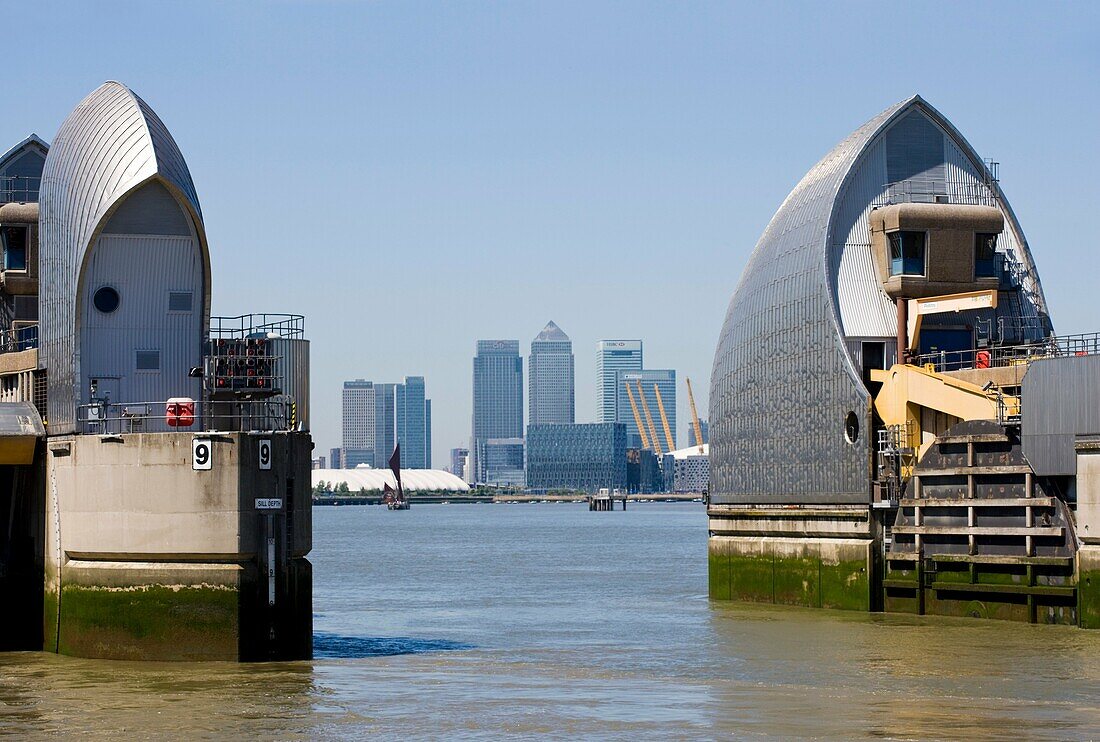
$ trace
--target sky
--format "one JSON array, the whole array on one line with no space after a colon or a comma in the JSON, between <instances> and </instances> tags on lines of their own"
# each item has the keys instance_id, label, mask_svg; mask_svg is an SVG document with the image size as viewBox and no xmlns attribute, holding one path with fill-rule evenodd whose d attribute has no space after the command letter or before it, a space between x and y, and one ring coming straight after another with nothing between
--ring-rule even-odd
<instances>
[{"instance_id":1,"label":"sky","mask_svg":"<svg viewBox=\"0 0 1100 742\"><path fill-rule=\"evenodd\" d=\"M74 105L106 79L124 81L160 114L186 157L200 198L212 253L214 313L279 312L304 314L311 345L311 422L318 454L340 444L340 390L343 379L395 380L423 374L433 405L433 464L446 466L449 448L467 444L470 428L472 359L477 339L519 339L525 357L534 336L553 319L575 342L577 422L595 420L595 345L601 338L642 338L648 368L673 368L691 380L705 418L710 369L726 306L752 248L782 200L809 168L852 130L896 101L918 93L948 117L983 156L999 160L1001 182L1029 240L1059 334L1095 331L1096 230L1088 219L1100 203L1100 3L954 3L340 2L2 3L6 26L28 29L25 40L8 49L0 140L15 144L33 131L49 141ZM683 441L690 415L681 380L677 440Z\"/></svg>"}]
</instances>

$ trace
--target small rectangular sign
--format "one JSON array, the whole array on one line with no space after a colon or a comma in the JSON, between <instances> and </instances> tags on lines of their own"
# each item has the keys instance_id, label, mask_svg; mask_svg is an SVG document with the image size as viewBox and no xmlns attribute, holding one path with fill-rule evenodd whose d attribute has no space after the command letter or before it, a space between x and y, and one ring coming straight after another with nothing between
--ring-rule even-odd
<instances>
[{"instance_id":1,"label":"small rectangular sign","mask_svg":"<svg viewBox=\"0 0 1100 742\"><path fill-rule=\"evenodd\" d=\"M192 445L192 462L194 470L212 470L212 448L210 439L206 438L193 438Z\"/></svg>"},{"instance_id":2,"label":"small rectangular sign","mask_svg":"<svg viewBox=\"0 0 1100 742\"><path fill-rule=\"evenodd\" d=\"M258 443L258 448L259 470L270 470L272 463L272 448L270 439L261 439Z\"/></svg>"},{"instance_id":3,"label":"small rectangular sign","mask_svg":"<svg viewBox=\"0 0 1100 742\"><path fill-rule=\"evenodd\" d=\"M258 510L280 510L283 506L283 502L282 498L255 498L255 508Z\"/></svg>"}]
</instances>

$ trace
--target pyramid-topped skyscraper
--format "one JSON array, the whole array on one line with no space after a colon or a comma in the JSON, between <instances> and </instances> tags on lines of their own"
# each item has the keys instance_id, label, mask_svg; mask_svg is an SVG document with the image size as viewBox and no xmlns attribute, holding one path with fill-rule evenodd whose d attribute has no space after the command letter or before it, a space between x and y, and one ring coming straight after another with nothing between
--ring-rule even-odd
<instances>
[{"instance_id":1,"label":"pyramid-topped skyscraper","mask_svg":"<svg viewBox=\"0 0 1100 742\"><path fill-rule=\"evenodd\" d=\"M529 425L556 424L573 424L575 419L574 360L571 339L551 320L532 342L529 371Z\"/></svg>"}]
</instances>

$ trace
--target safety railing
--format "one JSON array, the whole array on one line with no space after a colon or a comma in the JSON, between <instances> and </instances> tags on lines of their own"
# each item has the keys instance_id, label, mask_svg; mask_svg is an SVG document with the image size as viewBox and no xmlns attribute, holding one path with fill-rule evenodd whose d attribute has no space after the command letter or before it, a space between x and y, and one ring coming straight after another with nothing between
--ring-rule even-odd
<instances>
[{"instance_id":1,"label":"safety railing","mask_svg":"<svg viewBox=\"0 0 1100 742\"><path fill-rule=\"evenodd\" d=\"M37 348L39 337L38 323L20 323L15 327L0 331L0 354L16 352Z\"/></svg>"},{"instance_id":2,"label":"safety railing","mask_svg":"<svg viewBox=\"0 0 1100 742\"><path fill-rule=\"evenodd\" d=\"M272 431L293 429L296 412L294 402L288 399L213 401L188 400L183 398L153 402L112 402L108 400L97 400L77 407L77 427L82 434L105 435L150 432Z\"/></svg>"},{"instance_id":3,"label":"safety railing","mask_svg":"<svg viewBox=\"0 0 1100 742\"><path fill-rule=\"evenodd\" d=\"M288 338L301 338L304 334L304 315L282 314L253 313L237 316L211 316L210 340L223 339Z\"/></svg>"},{"instance_id":4,"label":"safety railing","mask_svg":"<svg viewBox=\"0 0 1100 742\"><path fill-rule=\"evenodd\" d=\"M872 207L879 207L903 203L935 203L990 206L997 206L999 201L995 190L989 184L973 181L956 181L925 179L909 179L886 184L883 193L873 200Z\"/></svg>"},{"instance_id":5,"label":"safety railing","mask_svg":"<svg viewBox=\"0 0 1100 742\"><path fill-rule=\"evenodd\" d=\"M920 355L912 361L913 365L923 366L930 365L938 372L972 369L979 369L1021 365L1044 358L1092 355L1100 354L1100 332L1061 336L1053 336L1031 343L1008 346L994 346L973 349L942 351Z\"/></svg>"}]
</instances>

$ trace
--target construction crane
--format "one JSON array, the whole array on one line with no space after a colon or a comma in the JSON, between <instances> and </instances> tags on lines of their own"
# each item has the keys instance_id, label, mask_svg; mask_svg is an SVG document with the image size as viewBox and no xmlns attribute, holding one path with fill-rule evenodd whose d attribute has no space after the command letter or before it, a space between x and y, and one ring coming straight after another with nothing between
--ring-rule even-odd
<instances>
[{"instance_id":1,"label":"construction crane","mask_svg":"<svg viewBox=\"0 0 1100 742\"><path fill-rule=\"evenodd\" d=\"M642 441L642 445L644 449L650 449L650 444L642 420L629 383L624 384L626 390L633 415L635 421Z\"/></svg>"},{"instance_id":2,"label":"construction crane","mask_svg":"<svg viewBox=\"0 0 1100 742\"><path fill-rule=\"evenodd\" d=\"M696 442L700 454L704 453L703 444L703 440L701 427L693 395L690 379L685 377L686 379L689 402L692 414L693 426Z\"/></svg>"},{"instance_id":3,"label":"construction crane","mask_svg":"<svg viewBox=\"0 0 1100 742\"><path fill-rule=\"evenodd\" d=\"M663 456L663 451L660 442L657 436L656 431L644 392L641 381L637 380L637 388L649 431L651 440L653 444L653 449L658 456Z\"/></svg>"},{"instance_id":4,"label":"construction crane","mask_svg":"<svg viewBox=\"0 0 1100 742\"><path fill-rule=\"evenodd\" d=\"M668 447L669 452L676 450L676 448L663 403L663 401L657 384L654 384L654 391Z\"/></svg>"}]
</instances>

